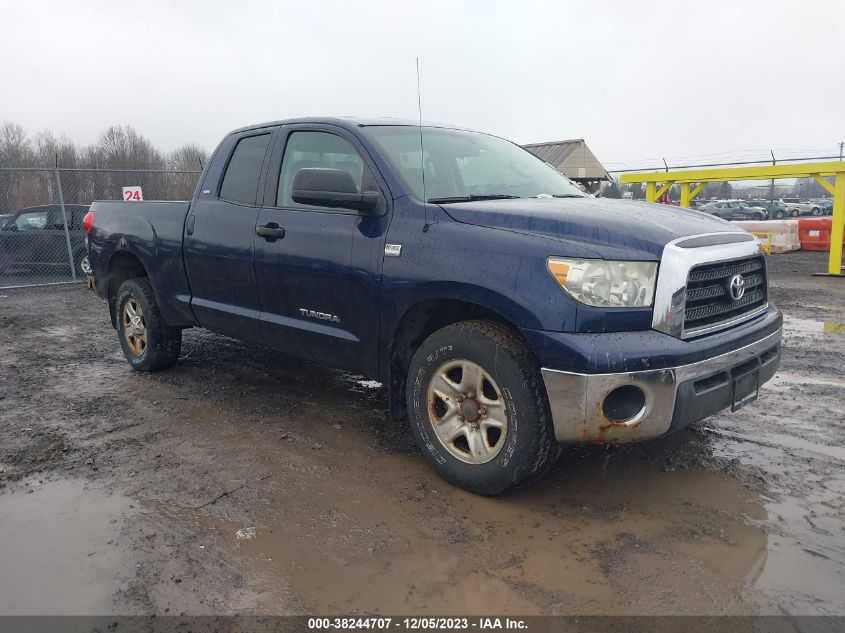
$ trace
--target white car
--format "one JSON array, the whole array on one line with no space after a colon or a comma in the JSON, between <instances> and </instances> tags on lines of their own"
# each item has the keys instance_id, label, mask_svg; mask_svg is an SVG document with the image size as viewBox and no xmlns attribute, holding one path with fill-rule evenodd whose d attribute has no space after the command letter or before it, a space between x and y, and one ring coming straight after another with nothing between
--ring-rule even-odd
<instances>
[{"instance_id":1,"label":"white car","mask_svg":"<svg viewBox=\"0 0 845 633\"><path fill-rule=\"evenodd\" d=\"M819 216L823 215L823 211L820 205L798 198L782 198L781 200L787 208L791 216L795 217L799 215L806 215Z\"/></svg>"}]
</instances>

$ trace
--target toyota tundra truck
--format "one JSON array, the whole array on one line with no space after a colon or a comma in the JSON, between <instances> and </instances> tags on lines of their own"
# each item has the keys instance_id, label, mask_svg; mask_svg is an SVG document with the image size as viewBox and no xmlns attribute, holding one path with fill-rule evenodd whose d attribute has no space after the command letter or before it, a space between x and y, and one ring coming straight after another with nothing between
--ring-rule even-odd
<instances>
[{"instance_id":1,"label":"toyota tundra truck","mask_svg":"<svg viewBox=\"0 0 845 633\"><path fill-rule=\"evenodd\" d=\"M184 328L198 327L376 379L387 387L392 419L406 421L431 467L449 482L478 494L495 495L533 480L548 470L565 444L619 444L656 438L725 409L736 410L757 398L761 385L773 376L781 359L781 313L769 303L765 257L755 237L725 221L700 212L662 205L592 197L537 157L503 138L455 127L381 120L316 118L283 121L238 129L226 136L209 159L190 202L95 202L84 221L91 269L89 285L107 304L122 352L136 371L158 371L177 364Z\"/></svg>"}]
</instances>

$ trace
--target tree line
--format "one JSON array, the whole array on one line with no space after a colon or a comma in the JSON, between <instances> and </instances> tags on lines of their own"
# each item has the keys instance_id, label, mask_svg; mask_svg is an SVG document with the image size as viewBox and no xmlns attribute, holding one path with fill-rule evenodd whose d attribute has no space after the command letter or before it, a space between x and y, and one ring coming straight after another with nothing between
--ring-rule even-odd
<instances>
[{"instance_id":1,"label":"tree line","mask_svg":"<svg viewBox=\"0 0 845 633\"><path fill-rule=\"evenodd\" d=\"M79 145L63 134L57 136L51 130L44 130L31 137L22 126L9 120L0 124L0 167L22 167L110 169L147 169L199 171L203 168L207 155L206 150L195 144L186 144L171 152L165 153L155 147L151 141L139 133L131 126L111 126L101 133L95 143L88 145Z\"/></svg>"},{"instance_id":2,"label":"tree line","mask_svg":"<svg viewBox=\"0 0 845 633\"><path fill-rule=\"evenodd\" d=\"M9 213L24 207L59 203L59 184L64 202L88 204L96 199L121 199L123 186L141 186L146 199L180 200L190 198L207 157L206 150L195 144L185 144L171 152L163 152L131 126L111 126L102 132L95 143L87 145L77 144L65 135L57 135L47 129L31 136L17 123L7 121L0 124L0 214ZM23 171L14 168L42 168L52 170L62 168L57 178L55 171Z\"/></svg>"}]
</instances>

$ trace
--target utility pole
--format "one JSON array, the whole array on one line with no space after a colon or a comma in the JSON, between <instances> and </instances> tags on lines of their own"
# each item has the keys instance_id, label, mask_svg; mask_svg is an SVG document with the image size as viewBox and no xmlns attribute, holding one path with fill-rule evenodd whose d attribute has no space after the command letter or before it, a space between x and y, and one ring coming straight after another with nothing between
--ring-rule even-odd
<instances>
[{"instance_id":1,"label":"utility pole","mask_svg":"<svg viewBox=\"0 0 845 633\"><path fill-rule=\"evenodd\" d=\"M843 146L845 146L845 141L840 141L839 146L839 160L841 161L843 158Z\"/></svg>"},{"instance_id":2,"label":"utility pole","mask_svg":"<svg viewBox=\"0 0 845 633\"><path fill-rule=\"evenodd\" d=\"M775 180L772 178L770 186L770 205L769 209L770 217L774 212L774 198ZM776 160L774 155L773 150L769 150L772 156L773 165L776 165Z\"/></svg>"}]
</instances>

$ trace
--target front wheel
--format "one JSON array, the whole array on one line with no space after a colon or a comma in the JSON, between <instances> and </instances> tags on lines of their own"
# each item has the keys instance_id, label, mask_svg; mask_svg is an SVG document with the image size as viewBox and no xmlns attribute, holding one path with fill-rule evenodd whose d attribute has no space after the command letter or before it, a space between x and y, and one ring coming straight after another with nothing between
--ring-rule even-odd
<instances>
[{"instance_id":1,"label":"front wheel","mask_svg":"<svg viewBox=\"0 0 845 633\"><path fill-rule=\"evenodd\" d=\"M118 339L125 357L133 368L139 371L155 371L169 368L178 361L181 349L182 334L181 329L168 326L161 315L149 280L144 277L125 281L120 287L116 299L116 306Z\"/></svg>"},{"instance_id":2,"label":"front wheel","mask_svg":"<svg viewBox=\"0 0 845 633\"><path fill-rule=\"evenodd\" d=\"M821 210L820 208L814 207L811 211L811 215L817 217L822 215Z\"/></svg>"},{"instance_id":3,"label":"front wheel","mask_svg":"<svg viewBox=\"0 0 845 633\"><path fill-rule=\"evenodd\" d=\"M415 439L431 465L441 477L453 484L477 494L495 495L529 482L546 473L559 455L559 447L555 440L549 407L536 360L523 343L509 330L491 322L466 321L441 328L425 340L412 358L407 385L407 400Z\"/></svg>"}]
</instances>

